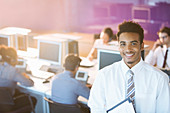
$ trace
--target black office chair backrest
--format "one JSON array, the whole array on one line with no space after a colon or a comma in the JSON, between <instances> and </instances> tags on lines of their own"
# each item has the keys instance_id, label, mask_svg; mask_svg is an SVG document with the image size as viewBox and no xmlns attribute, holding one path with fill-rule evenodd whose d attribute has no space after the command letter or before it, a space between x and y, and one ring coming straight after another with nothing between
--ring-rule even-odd
<instances>
[{"instance_id":1,"label":"black office chair backrest","mask_svg":"<svg viewBox=\"0 0 170 113\"><path fill-rule=\"evenodd\" d=\"M23 94L19 96L15 97L15 99L13 98L12 93L11 93L9 88L4 87L0 87L0 113L22 113L30 111L31 112L35 113L33 105L31 98L29 94ZM16 99L20 99L18 98L28 98L30 103L30 106L29 104L26 106L19 108L10 110L11 106L9 109L7 106L10 106L15 104L14 100L15 101ZM5 105L5 110L4 108Z\"/></svg>"},{"instance_id":2,"label":"black office chair backrest","mask_svg":"<svg viewBox=\"0 0 170 113\"><path fill-rule=\"evenodd\" d=\"M0 87L0 104L9 105L14 105L14 103L13 99L12 94L8 88L4 87Z\"/></svg>"},{"instance_id":3,"label":"black office chair backrest","mask_svg":"<svg viewBox=\"0 0 170 113\"><path fill-rule=\"evenodd\" d=\"M73 105L65 104L57 103L53 101L52 100L45 97L44 98L49 104L50 113L82 113L82 112L79 105L77 104L71 104Z\"/></svg>"}]
</instances>

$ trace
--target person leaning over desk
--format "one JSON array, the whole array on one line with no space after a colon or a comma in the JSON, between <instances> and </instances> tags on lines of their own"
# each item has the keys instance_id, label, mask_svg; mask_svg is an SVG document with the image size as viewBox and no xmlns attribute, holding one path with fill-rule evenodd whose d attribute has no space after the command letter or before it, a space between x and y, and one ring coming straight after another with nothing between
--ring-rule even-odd
<instances>
[{"instance_id":1,"label":"person leaning over desk","mask_svg":"<svg viewBox=\"0 0 170 113\"><path fill-rule=\"evenodd\" d=\"M15 66L17 63L17 53L15 49L11 47L7 47L3 45L1 45L0 48L1 63L0 64L0 87L4 87L9 89L11 94L13 95L14 101L14 105L8 105L0 104L0 112L4 111L6 112L20 108L24 107L25 106L30 105L30 103L29 98L22 96L24 97L19 96L24 93L21 93L15 89L18 82L19 83L22 85L30 87L34 85L34 83L30 78L29 76L24 73L20 73L15 67ZM33 103L35 108L36 100L34 97L31 97Z\"/></svg>"},{"instance_id":2,"label":"person leaning over desk","mask_svg":"<svg viewBox=\"0 0 170 113\"><path fill-rule=\"evenodd\" d=\"M169 79L167 75L149 64L144 62L141 57L141 52L144 48L143 38L144 38L143 28L139 24L132 21L125 21L119 25L119 30L117 34L119 46L119 50L122 57L121 61L114 63L100 70L99 71L97 76L91 89L88 105L91 109L91 113L106 113L106 111L116 105L120 102L129 97L130 97L133 104L133 106L137 113L170 113L170 94ZM113 110L108 113L114 113L114 108ZM127 113L122 111L121 113Z\"/></svg>"},{"instance_id":3,"label":"person leaning over desk","mask_svg":"<svg viewBox=\"0 0 170 113\"><path fill-rule=\"evenodd\" d=\"M101 33L100 34L100 39L95 40L95 42L92 49L91 50L87 57L91 62L95 57L97 57L97 51L96 46L100 44L104 44L107 45L110 41L115 40L116 40L116 38L114 34L113 33L112 29L108 27L108 28L103 29Z\"/></svg>"},{"instance_id":4,"label":"person leaning over desk","mask_svg":"<svg viewBox=\"0 0 170 113\"><path fill-rule=\"evenodd\" d=\"M86 98L87 100L89 97L90 89L84 84L83 84L77 80L75 78L76 73L78 70L81 60L79 57L72 54L69 54L65 59L65 65L64 63L65 70L64 72L53 77L52 80L51 85L52 83L52 100L58 103L67 104L77 104L78 102L78 96L82 96ZM87 106L83 106L81 105L83 111L87 113L89 112L89 108Z\"/></svg>"},{"instance_id":5,"label":"person leaning over desk","mask_svg":"<svg viewBox=\"0 0 170 113\"><path fill-rule=\"evenodd\" d=\"M152 65L156 65L156 67L161 68L169 69L170 71L170 28L166 27L164 27L158 32L159 38L160 39L156 39L158 40L154 43L152 50L150 50L149 54L146 56L145 61L150 64ZM166 55L166 60L165 58Z\"/></svg>"}]
</instances>

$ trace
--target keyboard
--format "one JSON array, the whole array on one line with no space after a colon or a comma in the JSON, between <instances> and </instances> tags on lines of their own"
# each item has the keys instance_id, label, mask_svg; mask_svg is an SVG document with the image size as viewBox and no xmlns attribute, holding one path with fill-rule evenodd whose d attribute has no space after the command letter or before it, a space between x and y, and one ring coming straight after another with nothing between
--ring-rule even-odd
<instances>
[{"instance_id":1,"label":"keyboard","mask_svg":"<svg viewBox=\"0 0 170 113\"><path fill-rule=\"evenodd\" d=\"M47 79L55 75L54 73L43 71L39 70L36 70L32 71L32 76L38 78L43 79Z\"/></svg>"}]
</instances>

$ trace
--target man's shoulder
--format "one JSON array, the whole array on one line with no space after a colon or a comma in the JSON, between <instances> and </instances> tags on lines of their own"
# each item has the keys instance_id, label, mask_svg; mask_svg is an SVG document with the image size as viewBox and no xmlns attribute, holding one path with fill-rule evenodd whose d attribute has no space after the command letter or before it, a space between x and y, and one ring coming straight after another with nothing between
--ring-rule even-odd
<instances>
[{"instance_id":1,"label":"man's shoulder","mask_svg":"<svg viewBox=\"0 0 170 113\"><path fill-rule=\"evenodd\" d=\"M162 77L160 76L166 76L166 74L158 68L151 65L147 63L144 64L144 69L148 72L154 74L154 75Z\"/></svg>"},{"instance_id":2,"label":"man's shoulder","mask_svg":"<svg viewBox=\"0 0 170 113\"><path fill-rule=\"evenodd\" d=\"M101 72L107 72L115 70L120 67L120 61L116 62L105 67L98 71Z\"/></svg>"},{"instance_id":3,"label":"man's shoulder","mask_svg":"<svg viewBox=\"0 0 170 113\"><path fill-rule=\"evenodd\" d=\"M63 73L59 73L61 74L55 74L57 75L53 76L52 81L51 79L52 82L58 80L60 78L62 78Z\"/></svg>"},{"instance_id":4,"label":"man's shoulder","mask_svg":"<svg viewBox=\"0 0 170 113\"><path fill-rule=\"evenodd\" d=\"M155 53L159 53L159 55L162 50L162 48L160 46L156 48L154 52Z\"/></svg>"}]
</instances>

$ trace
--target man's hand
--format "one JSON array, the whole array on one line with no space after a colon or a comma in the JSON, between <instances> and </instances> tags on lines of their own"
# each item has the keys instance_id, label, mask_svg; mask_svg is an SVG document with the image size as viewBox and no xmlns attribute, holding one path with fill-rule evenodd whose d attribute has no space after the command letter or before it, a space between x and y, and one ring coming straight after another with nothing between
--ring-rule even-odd
<instances>
[{"instance_id":1,"label":"man's hand","mask_svg":"<svg viewBox=\"0 0 170 113\"><path fill-rule=\"evenodd\" d=\"M158 40L154 43L152 50L153 51L155 51L156 48L162 45L162 41L161 43L160 39L156 39Z\"/></svg>"}]
</instances>

